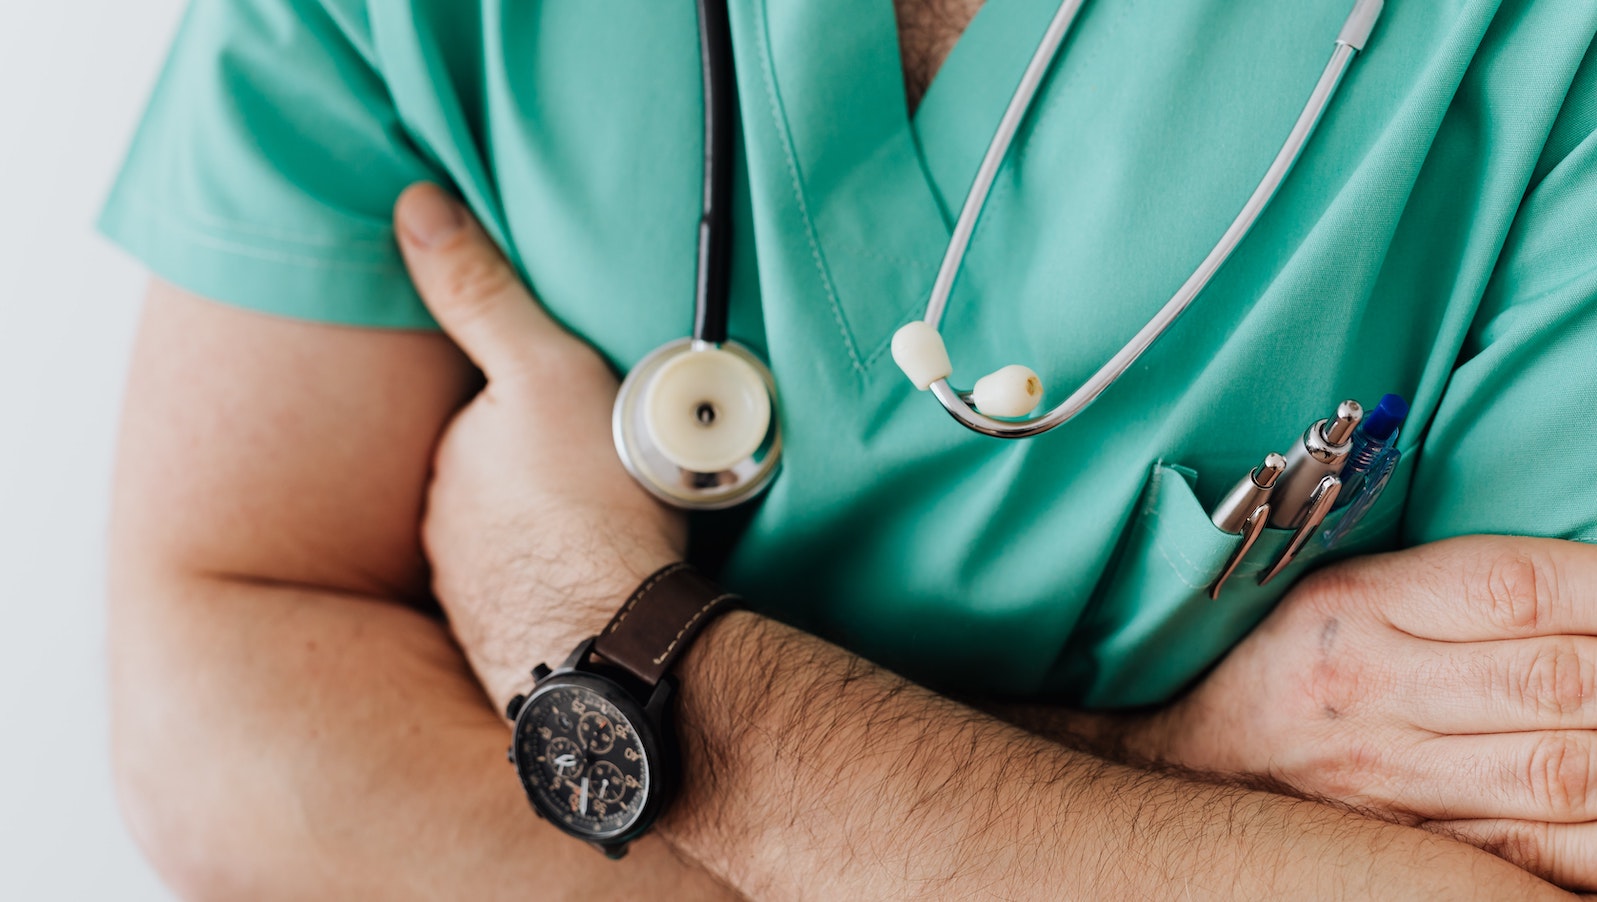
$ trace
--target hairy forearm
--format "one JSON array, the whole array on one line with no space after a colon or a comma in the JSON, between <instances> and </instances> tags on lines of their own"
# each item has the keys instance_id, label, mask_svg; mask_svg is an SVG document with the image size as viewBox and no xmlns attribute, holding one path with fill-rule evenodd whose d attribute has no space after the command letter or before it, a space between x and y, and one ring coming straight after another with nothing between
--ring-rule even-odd
<instances>
[{"instance_id":1,"label":"hairy forearm","mask_svg":"<svg viewBox=\"0 0 1597 902\"><path fill-rule=\"evenodd\" d=\"M1384 898L1532 898L1557 892L1501 861L1450 840L1315 803L1214 782L1123 766L1050 742L904 681L819 640L749 614L731 614L710 629L683 663L682 715L688 796L662 826L669 839L742 890L759 898L1055 897L1064 892L1079 896L1268 898L1374 894Z\"/></svg>"},{"instance_id":2,"label":"hairy forearm","mask_svg":"<svg viewBox=\"0 0 1597 902\"><path fill-rule=\"evenodd\" d=\"M114 736L120 792L135 833L165 875L186 896L201 898L519 899L524 898L715 898L731 895L701 872L684 865L658 840L639 843L626 862L605 862L533 817L503 757L509 731L482 694L446 631L434 620L384 600L237 580L121 572L113 582L112 638Z\"/></svg>"},{"instance_id":3,"label":"hairy forearm","mask_svg":"<svg viewBox=\"0 0 1597 902\"><path fill-rule=\"evenodd\" d=\"M1059 704L1033 703L994 699L970 699L973 706L999 719L1056 744L1087 751L1107 760L1141 766L1163 762L1162 746L1168 726L1164 714L1167 709L1129 711L1086 711Z\"/></svg>"}]
</instances>

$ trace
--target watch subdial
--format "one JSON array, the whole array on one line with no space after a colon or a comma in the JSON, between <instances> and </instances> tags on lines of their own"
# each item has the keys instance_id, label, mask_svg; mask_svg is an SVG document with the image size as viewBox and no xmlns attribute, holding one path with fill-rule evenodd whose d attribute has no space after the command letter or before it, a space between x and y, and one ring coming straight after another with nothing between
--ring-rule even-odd
<instances>
[{"instance_id":1,"label":"watch subdial","mask_svg":"<svg viewBox=\"0 0 1597 902\"><path fill-rule=\"evenodd\" d=\"M593 754L605 754L613 748L616 737L615 727L611 719L598 711L589 711L582 716L577 725L578 740Z\"/></svg>"},{"instance_id":2,"label":"watch subdial","mask_svg":"<svg viewBox=\"0 0 1597 902\"><path fill-rule=\"evenodd\" d=\"M556 737L550 741L545 751L545 760L548 768L558 784L559 780L572 781L581 770L585 763L585 757L576 742L566 737Z\"/></svg>"},{"instance_id":3,"label":"watch subdial","mask_svg":"<svg viewBox=\"0 0 1597 902\"><path fill-rule=\"evenodd\" d=\"M597 799L609 804L617 802L622 798L626 791L625 779L620 769L614 764L608 761L598 761L593 764L587 776L591 791Z\"/></svg>"}]
</instances>

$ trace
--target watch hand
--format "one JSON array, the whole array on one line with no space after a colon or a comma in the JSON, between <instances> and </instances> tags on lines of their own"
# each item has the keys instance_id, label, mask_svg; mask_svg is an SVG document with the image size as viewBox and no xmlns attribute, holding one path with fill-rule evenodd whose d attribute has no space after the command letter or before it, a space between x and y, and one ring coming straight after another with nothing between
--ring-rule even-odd
<instances>
[{"instance_id":1,"label":"watch hand","mask_svg":"<svg viewBox=\"0 0 1597 902\"><path fill-rule=\"evenodd\" d=\"M580 813L586 815L588 804L588 797L589 777L584 777L581 782L580 793Z\"/></svg>"},{"instance_id":2,"label":"watch hand","mask_svg":"<svg viewBox=\"0 0 1597 902\"><path fill-rule=\"evenodd\" d=\"M598 795L603 798L606 792L608 785L608 779L602 780L602 782L600 787L598 791Z\"/></svg>"}]
</instances>

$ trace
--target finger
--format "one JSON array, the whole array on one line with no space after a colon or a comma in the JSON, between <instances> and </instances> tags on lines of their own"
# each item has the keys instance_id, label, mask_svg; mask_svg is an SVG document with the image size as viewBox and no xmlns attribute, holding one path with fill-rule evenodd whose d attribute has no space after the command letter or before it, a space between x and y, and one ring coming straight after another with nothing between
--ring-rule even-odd
<instances>
[{"instance_id":1,"label":"finger","mask_svg":"<svg viewBox=\"0 0 1597 902\"><path fill-rule=\"evenodd\" d=\"M1408 685L1390 697L1402 719L1430 732L1446 734L1508 733L1565 729L1597 729L1597 638L1568 635L1476 643L1426 642L1415 656L1422 663L1407 670Z\"/></svg>"},{"instance_id":2,"label":"finger","mask_svg":"<svg viewBox=\"0 0 1597 902\"><path fill-rule=\"evenodd\" d=\"M1597 547L1567 540L1498 536L1470 536L1443 541L1369 559L1368 565L1347 568L1348 589L1362 595L1389 624L1417 636L1446 641L1475 641L1563 634L1597 635Z\"/></svg>"},{"instance_id":3,"label":"finger","mask_svg":"<svg viewBox=\"0 0 1597 902\"><path fill-rule=\"evenodd\" d=\"M1579 892L1597 891L1597 823L1559 824L1520 820L1464 820L1431 822L1423 825L1426 829L1454 837L1489 852L1563 888Z\"/></svg>"},{"instance_id":4,"label":"finger","mask_svg":"<svg viewBox=\"0 0 1597 902\"><path fill-rule=\"evenodd\" d=\"M1597 788L1597 735L1584 729L1539 732L1427 737L1396 753L1388 764L1403 762L1384 784L1367 793L1394 807L1428 818L1457 819L1503 818L1559 823L1577 823L1597 818L1597 798L1590 797Z\"/></svg>"},{"instance_id":5,"label":"finger","mask_svg":"<svg viewBox=\"0 0 1597 902\"><path fill-rule=\"evenodd\" d=\"M435 184L414 184L401 195L395 207L396 233L413 280L429 310L448 334L490 379L507 378L524 371L527 364L538 357L539 343L557 339L563 343L570 337L543 311L498 248L463 207Z\"/></svg>"}]
</instances>

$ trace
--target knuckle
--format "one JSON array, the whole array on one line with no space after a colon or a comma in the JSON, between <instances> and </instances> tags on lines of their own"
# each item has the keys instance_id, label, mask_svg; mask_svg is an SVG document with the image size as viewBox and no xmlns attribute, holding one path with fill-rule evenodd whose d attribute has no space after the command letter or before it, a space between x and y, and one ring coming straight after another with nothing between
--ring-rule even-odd
<instances>
[{"instance_id":1,"label":"knuckle","mask_svg":"<svg viewBox=\"0 0 1597 902\"><path fill-rule=\"evenodd\" d=\"M1478 844L1485 851L1535 874L1546 874L1547 868L1551 825L1541 822L1520 821L1504 823Z\"/></svg>"},{"instance_id":2,"label":"knuckle","mask_svg":"<svg viewBox=\"0 0 1597 902\"><path fill-rule=\"evenodd\" d=\"M1525 780L1533 798L1551 819L1566 820L1579 816L1586 807L1586 796L1594 784L1593 775L1592 750L1583 733L1558 732L1545 734L1536 740L1526 762Z\"/></svg>"},{"instance_id":3,"label":"knuckle","mask_svg":"<svg viewBox=\"0 0 1597 902\"><path fill-rule=\"evenodd\" d=\"M1560 637L1554 640L1539 644L1511 676L1508 689L1511 699L1522 708L1541 713L1568 715L1579 712L1587 703L1597 682L1597 673L1572 637Z\"/></svg>"},{"instance_id":4,"label":"knuckle","mask_svg":"<svg viewBox=\"0 0 1597 902\"><path fill-rule=\"evenodd\" d=\"M1512 550L1488 555L1477 564L1477 578L1467 581L1476 602L1485 609L1492 623L1501 628L1516 633L1536 632L1546 627L1551 619L1553 605L1552 582L1546 577L1545 563L1536 556L1522 551Z\"/></svg>"},{"instance_id":5,"label":"knuckle","mask_svg":"<svg viewBox=\"0 0 1597 902\"><path fill-rule=\"evenodd\" d=\"M1316 611L1326 613L1336 611L1364 597L1367 587L1361 568L1356 561L1347 561L1315 571L1304 577L1293 589L1291 594Z\"/></svg>"},{"instance_id":6,"label":"knuckle","mask_svg":"<svg viewBox=\"0 0 1597 902\"><path fill-rule=\"evenodd\" d=\"M1318 655L1308 674L1306 693L1313 710L1311 714L1320 719L1336 720L1346 715L1356 708L1368 692L1374 679L1360 659L1350 654L1327 653ZM1323 630L1336 629L1335 621L1328 621Z\"/></svg>"},{"instance_id":7,"label":"knuckle","mask_svg":"<svg viewBox=\"0 0 1597 902\"><path fill-rule=\"evenodd\" d=\"M1394 807L1383 788L1399 779L1392 750L1385 744L1356 737L1347 737L1347 742L1333 745L1334 750L1315 758L1310 769L1312 781L1297 780L1310 784L1306 787L1319 794L1349 804L1365 804L1377 802L1386 807Z\"/></svg>"},{"instance_id":8,"label":"knuckle","mask_svg":"<svg viewBox=\"0 0 1597 902\"><path fill-rule=\"evenodd\" d=\"M513 289L517 283L514 273L500 260L488 254L470 253L463 255L452 264L444 275L442 286L446 301L452 304L462 316L481 315Z\"/></svg>"}]
</instances>

